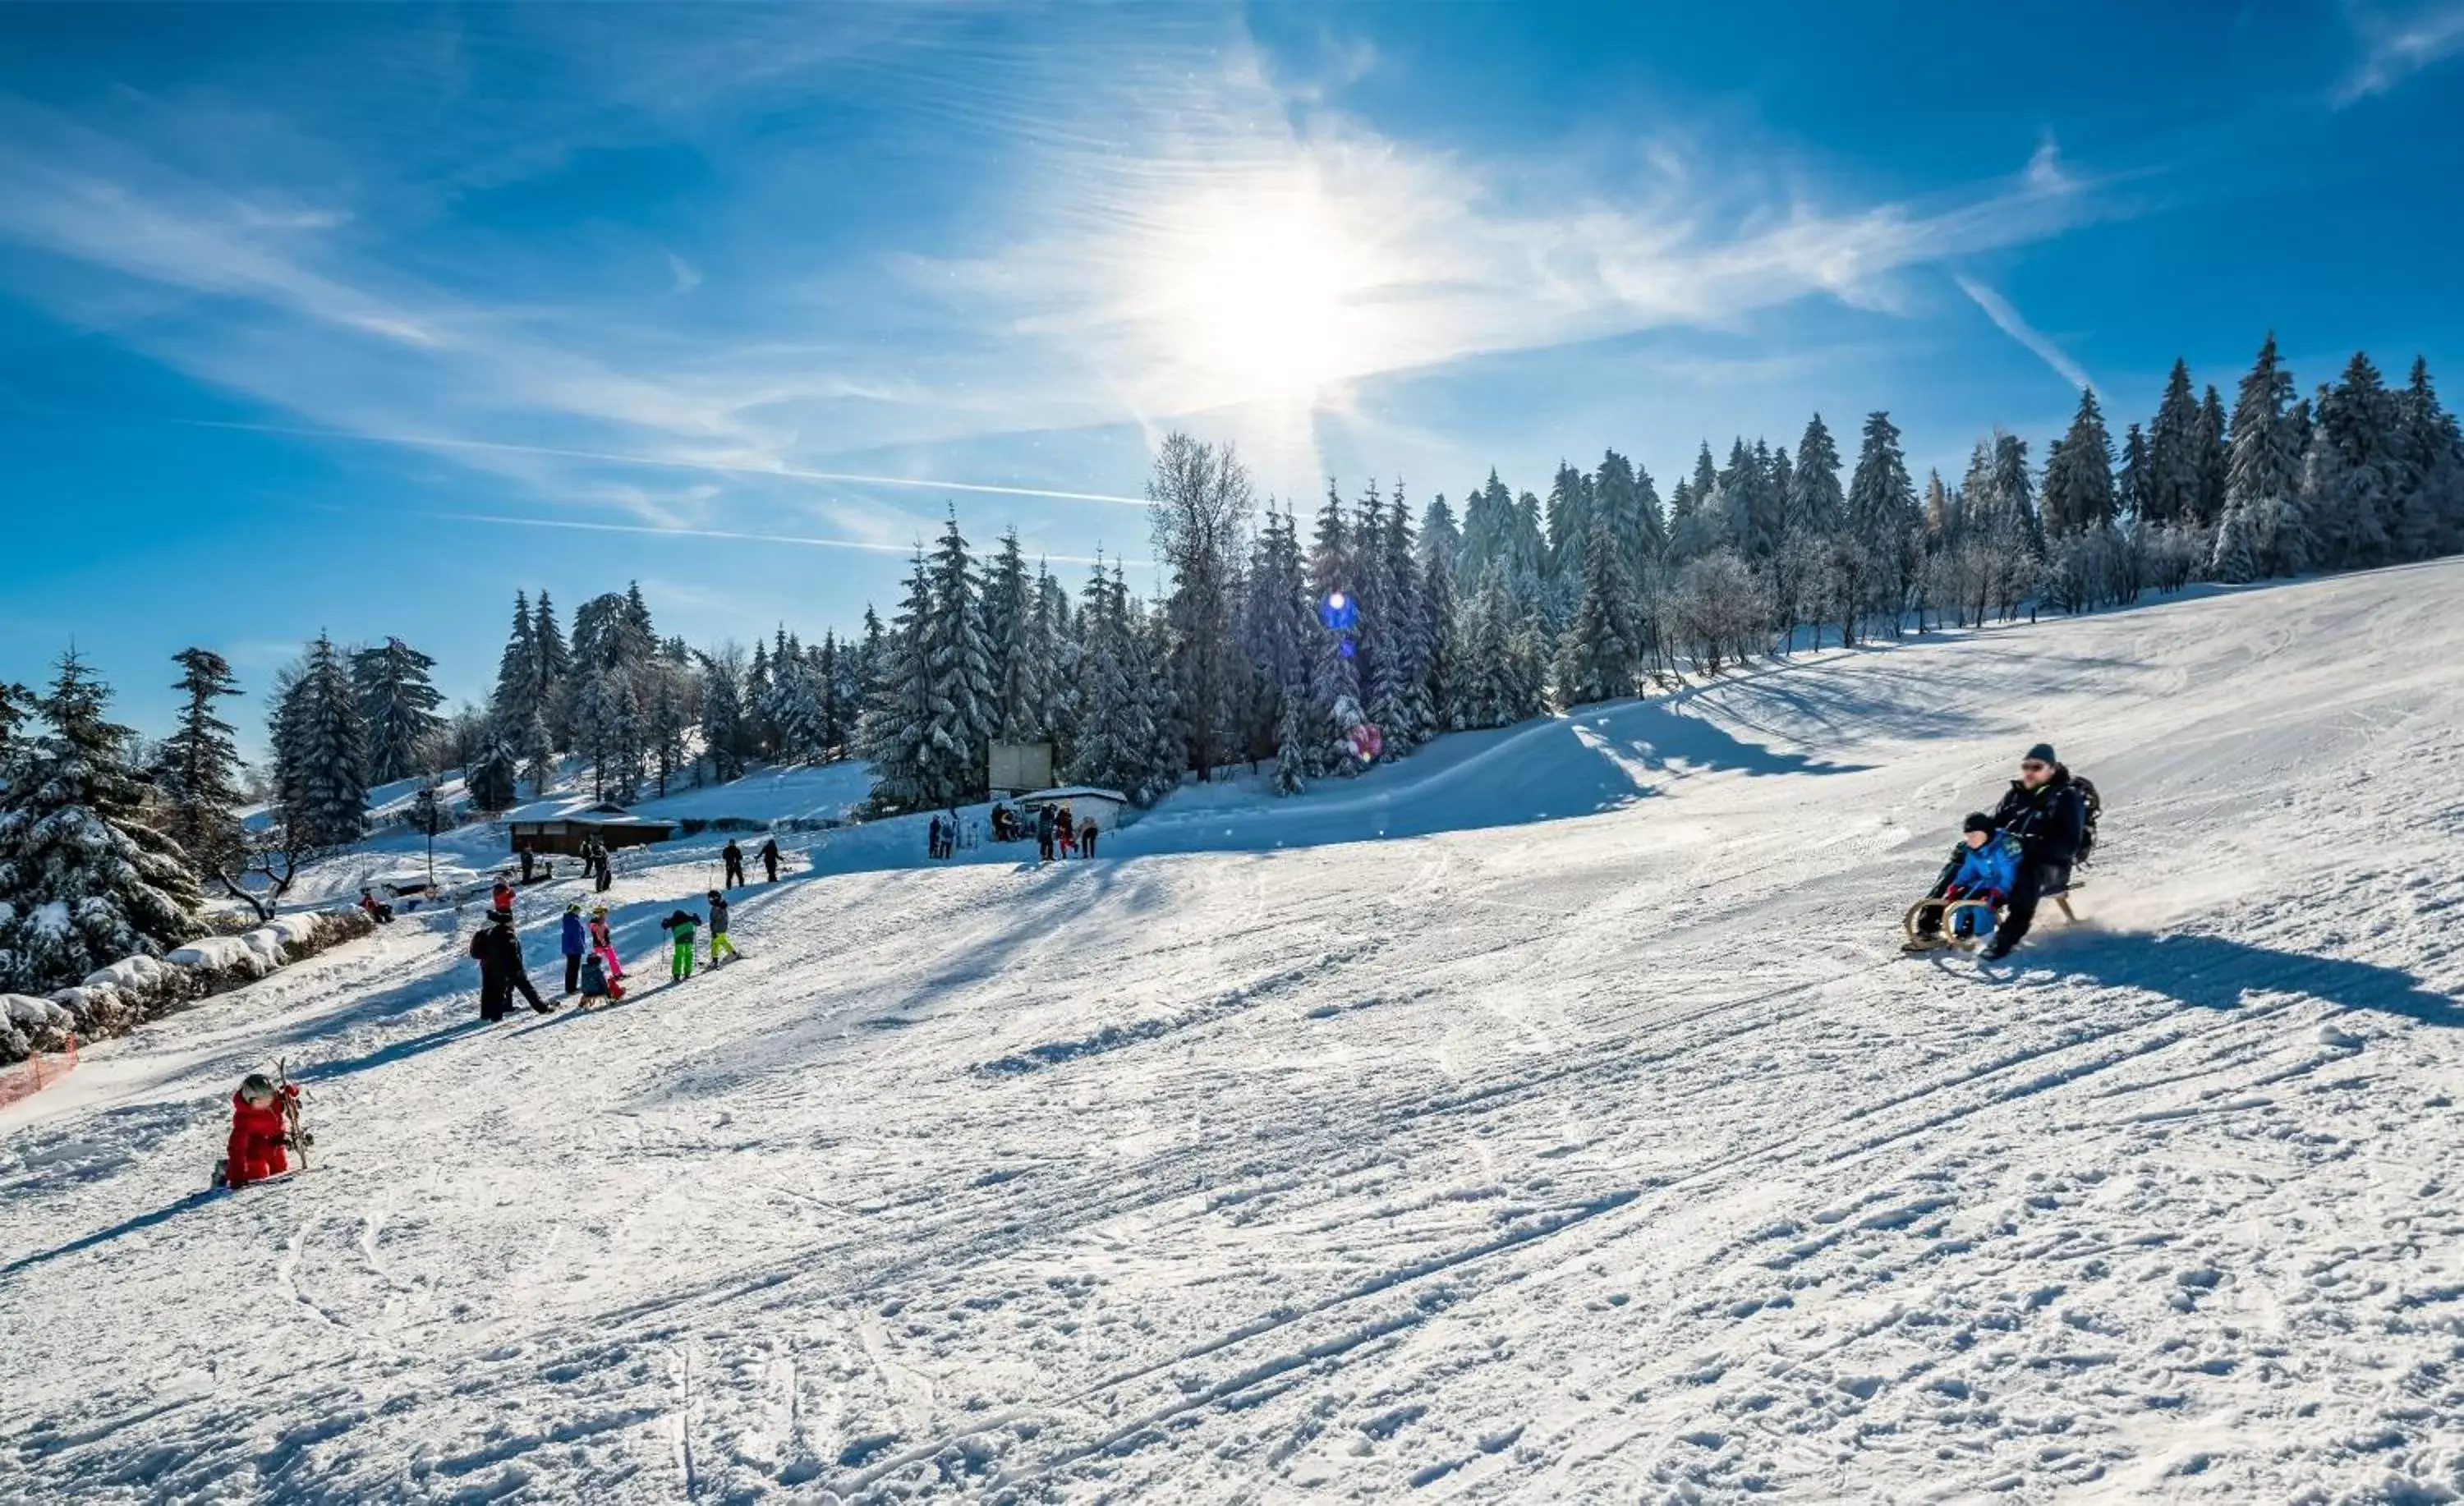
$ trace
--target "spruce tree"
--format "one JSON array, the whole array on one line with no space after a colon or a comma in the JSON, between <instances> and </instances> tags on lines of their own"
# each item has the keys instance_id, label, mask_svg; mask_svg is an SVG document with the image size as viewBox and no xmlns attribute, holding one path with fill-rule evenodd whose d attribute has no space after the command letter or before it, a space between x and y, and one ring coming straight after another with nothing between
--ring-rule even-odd
<instances>
[{"instance_id":1,"label":"spruce tree","mask_svg":"<svg viewBox=\"0 0 2464 1506\"><path fill-rule=\"evenodd\" d=\"M2115 508L2123 517L2143 522L2151 520L2153 475L2148 444L2140 425L2134 422L2127 426L2115 490Z\"/></svg>"},{"instance_id":2,"label":"spruce tree","mask_svg":"<svg viewBox=\"0 0 2464 1506\"><path fill-rule=\"evenodd\" d=\"M2326 546L2327 563L2338 568L2385 564L2404 554L2397 544L2406 490L2405 441L2396 400L2365 352L2355 352L2338 384L2319 388L2315 428L2337 451L2336 463L2327 469L2338 483L2334 493L2314 499L2327 510L2312 518Z\"/></svg>"},{"instance_id":3,"label":"spruce tree","mask_svg":"<svg viewBox=\"0 0 2464 1506\"><path fill-rule=\"evenodd\" d=\"M430 743L444 724L436 709L444 700L431 682L434 660L390 636L383 646L356 651L351 657L351 672L367 735L367 776L372 784L391 783L425 772L425 758Z\"/></svg>"},{"instance_id":4,"label":"spruce tree","mask_svg":"<svg viewBox=\"0 0 2464 1506\"><path fill-rule=\"evenodd\" d=\"M1900 432L1883 410L1875 410L1865 420L1859 457L1845 498L1845 532L1862 547L1872 572L1873 594L1881 600L1896 624L1903 585L1903 541L1917 522L1917 498L1901 446ZM1853 603L1851 611L1859 613L1869 602Z\"/></svg>"},{"instance_id":5,"label":"spruce tree","mask_svg":"<svg viewBox=\"0 0 2464 1506\"><path fill-rule=\"evenodd\" d=\"M1593 548L1587 555L1582 595L1573 620L1561 642L1556 676L1561 699L1569 706L1633 695L1635 667L1641 655L1632 615L1633 586L1626 575L1622 552L1612 547L1604 529L1596 531Z\"/></svg>"},{"instance_id":6,"label":"spruce tree","mask_svg":"<svg viewBox=\"0 0 2464 1506\"><path fill-rule=\"evenodd\" d=\"M221 655L202 647L190 647L172 657L185 672L173 688L185 694L176 731L161 747L154 780L168 811L162 829L180 846L195 875L214 874L234 862L242 847L242 825L236 813L241 797L235 729L217 714L216 703L241 693L230 665Z\"/></svg>"},{"instance_id":7,"label":"spruce tree","mask_svg":"<svg viewBox=\"0 0 2464 1506\"><path fill-rule=\"evenodd\" d=\"M77 983L95 971L133 954L158 955L197 934L198 892L185 854L145 818L143 784L125 760L130 731L105 719L110 694L73 650L63 656L50 692L36 703L51 730L32 749L0 797L0 992L43 993Z\"/></svg>"},{"instance_id":8,"label":"spruce tree","mask_svg":"<svg viewBox=\"0 0 2464 1506\"><path fill-rule=\"evenodd\" d=\"M2160 405L2149 428L2147 492L2142 517L2147 522L2169 525L2198 521L2204 486L2201 412L2186 361L2178 359L2171 369Z\"/></svg>"},{"instance_id":9,"label":"spruce tree","mask_svg":"<svg viewBox=\"0 0 2464 1506\"><path fill-rule=\"evenodd\" d=\"M2222 514L2226 502L2230 464L2225 409L2215 385L2206 386L2194 429L2192 445L2196 482L2189 520L2203 527L2215 527Z\"/></svg>"},{"instance_id":10,"label":"spruce tree","mask_svg":"<svg viewBox=\"0 0 2464 1506\"><path fill-rule=\"evenodd\" d=\"M2292 379L2281 363L2271 332L2249 374L2241 382L2233 413L2226 504L2214 557L2214 572L2225 581L2246 581L2285 569L2279 541L2287 532L2287 511L2296 507L2299 457L2291 448L2286 418L2295 392Z\"/></svg>"},{"instance_id":11,"label":"spruce tree","mask_svg":"<svg viewBox=\"0 0 2464 1506\"><path fill-rule=\"evenodd\" d=\"M569 685L573 667L571 654L554 613L548 591L542 589L532 614L531 638L532 692L558 753L571 750L572 730L565 709L569 703Z\"/></svg>"},{"instance_id":12,"label":"spruce tree","mask_svg":"<svg viewBox=\"0 0 2464 1506\"><path fill-rule=\"evenodd\" d=\"M328 636L320 633L300 663L276 715L275 753L284 821L307 847L336 846L357 841L363 833L368 801L366 728L343 661Z\"/></svg>"},{"instance_id":13,"label":"spruce tree","mask_svg":"<svg viewBox=\"0 0 2464 1506\"><path fill-rule=\"evenodd\" d=\"M2057 538L2103 528L2115 515L2111 445L2093 387L2083 387L2072 425L2047 467L2043 490L2043 517L2046 531Z\"/></svg>"}]
</instances>

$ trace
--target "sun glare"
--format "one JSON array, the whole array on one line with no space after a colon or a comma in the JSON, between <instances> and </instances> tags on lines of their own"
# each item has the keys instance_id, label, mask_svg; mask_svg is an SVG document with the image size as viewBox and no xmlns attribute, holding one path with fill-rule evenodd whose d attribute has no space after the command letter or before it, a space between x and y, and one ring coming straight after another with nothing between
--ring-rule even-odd
<instances>
[{"instance_id":1,"label":"sun glare","mask_svg":"<svg viewBox=\"0 0 2464 1506\"><path fill-rule=\"evenodd\" d=\"M1239 401L1303 397L1350 373L1353 348L1350 296L1361 283L1361 251L1312 203L1280 196L1268 203L1241 207L1211 206L1182 241L1180 264L1166 274L1162 332L1172 359L1211 388Z\"/></svg>"}]
</instances>

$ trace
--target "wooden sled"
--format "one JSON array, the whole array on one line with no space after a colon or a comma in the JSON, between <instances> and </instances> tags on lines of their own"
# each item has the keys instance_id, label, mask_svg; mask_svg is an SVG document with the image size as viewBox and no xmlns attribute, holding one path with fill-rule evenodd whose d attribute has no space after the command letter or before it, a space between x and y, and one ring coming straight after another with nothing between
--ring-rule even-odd
<instances>
[{"instance_id":1,"label":"wooden sled","mask_svg":"<svg viewBox=\"0 0 2464 1506\"><path fill-rule=\"evenodd\" d=\"M1903 949L1911 952L1948 949L1971 951L1991 938L1991 933L1957 935L1962 910L1982 911L1997 929L2001 920L1999 907L1981 900L1951 901L1929 897L1913 904L1903 918L1903 928L1908 939ZM2069 888L2041 896L2040 903L2049 901L2057 906L2066 923L2077 924L2079 919L2071 906L2068 896L2082 884L2075 882ZM1925 923L1929 913L1938 917L1929 930Z\"/></svg>"}]
</instances>

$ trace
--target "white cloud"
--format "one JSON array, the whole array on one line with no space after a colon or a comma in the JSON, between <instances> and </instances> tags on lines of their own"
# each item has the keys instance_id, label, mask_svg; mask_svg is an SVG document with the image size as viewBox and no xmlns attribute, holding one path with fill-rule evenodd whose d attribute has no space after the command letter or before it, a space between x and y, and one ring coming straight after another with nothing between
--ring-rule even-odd
<instances>
[{"instance_id":1,"label":"white cloud","mask_svg":"<svg viewBox=\"0 0 2464 1506\"><path fill-rule=\"evenodd\" d=\"M1953 281L2003 332L2032 352L2072 385L2085 389L2093 384L2086 372L2049 338L2030 325L2000 294L1965 273L1953 273Z\"/></svg>"},{"instance_id":2,"label":"white cloud","mask_svg":"<svg viewBox=\"0 0 2464 1506\"><path fill-rule=\"evenodd\" d=\"M670 251L665 253L672 280L671 293L677 295L689 293L701 286L704 280L704 274L690 262L673 251Z\"/></svg>"},{"instance_id":3,"label":"white cloud","mask_svg":"<svg viewBox=\"0 0 2464 1506\"><path fill-rule=\"evenodd\" d=\"M2464 6L2448 2L2396 16L2359 7L2349 8L2350 16L2364 55L2337 92L2334 100L2340 108L2390 91L2418 73L2464 51Z\"/></svg>"}]
</instances>

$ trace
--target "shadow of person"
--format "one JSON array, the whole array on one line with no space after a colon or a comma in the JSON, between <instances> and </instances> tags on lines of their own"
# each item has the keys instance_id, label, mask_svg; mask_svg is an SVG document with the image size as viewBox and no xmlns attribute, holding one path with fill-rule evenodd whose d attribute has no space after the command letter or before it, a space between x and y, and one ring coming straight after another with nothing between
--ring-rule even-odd
<instances>
[{"instance_id":1,"label":"shadow of person","mask_svg":"<svg viewBox=\"0 0 2464 1506\"><path fill-rule=\"evenodd\" d=\"M2077 934L2059 943L2057 967L2069 973L2112 986L2146 989L2196 1008L2230 1010L2241 1007L2248 993L2302 993L2335 1005L2444 1026L2464 1025L2464 1004L2431 990L2409 972L2378 964L2265 948L2212 935L2190 933L2153 936Z\"/></svg>"},{"instance_id":2,"label":"shadow of person","mask_svg":"<svg viewBox=\"0 0 2464 1506\"><path fill-rule=\"evenodd\" d=\"M162 1208L132 1216L120 1223L72 1240L48 1250L26 1255L0 1266L0 1277L9 1277L56 1258L106 1244L121 1236L159 1225L203 1204L218 1194L208 1189L190 1193Z\"/></svg>"}]
</instances>

